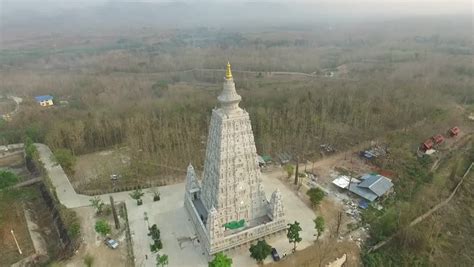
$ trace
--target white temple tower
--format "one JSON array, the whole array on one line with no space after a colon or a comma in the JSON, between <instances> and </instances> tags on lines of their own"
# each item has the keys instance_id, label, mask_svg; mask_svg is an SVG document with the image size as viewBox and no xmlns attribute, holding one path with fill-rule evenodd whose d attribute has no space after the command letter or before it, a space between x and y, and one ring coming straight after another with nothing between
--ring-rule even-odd
<instances>
[{"instance_id":1,"label":"white temple tower","mask_svg":"<svg viewBox=\"0 0 474 267\"><path fill-rule=\"evenodd\" d=\"M212 111L205 161L202 184L199 183L193 167L189 165L186 181L185 206L208 255L214 254L285 229L284 213L280 194L277 190L273 194L270 202L266 199L261 182L261 175L257 160L257 154L249 114L238 106L242 96L237 94L231 71L230 63L228 63L222 92L218 97L220 106Z\"/></svg>"}]
</instances>

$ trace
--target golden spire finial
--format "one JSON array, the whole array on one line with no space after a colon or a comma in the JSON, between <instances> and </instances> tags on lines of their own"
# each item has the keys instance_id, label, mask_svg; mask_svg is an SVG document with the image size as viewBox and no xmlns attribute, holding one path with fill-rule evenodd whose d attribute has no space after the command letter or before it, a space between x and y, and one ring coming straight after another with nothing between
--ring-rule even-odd
<instances>
[{"instance_id":1,"label":"golden spire finial","mask_svg":"<svg viewBox=\"0 0 474 267\"><path fill-rule=\"evenodd\" d=\"M228 79L232 79L232 77L231 66L229 62L228 61L227 65L225 78Z\"/></svg>"}]
</instances>

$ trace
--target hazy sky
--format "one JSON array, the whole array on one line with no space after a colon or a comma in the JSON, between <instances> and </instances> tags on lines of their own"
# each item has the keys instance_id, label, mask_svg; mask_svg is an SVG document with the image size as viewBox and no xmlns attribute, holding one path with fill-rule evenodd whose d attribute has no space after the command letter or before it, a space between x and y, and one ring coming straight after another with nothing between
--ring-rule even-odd
<instances>
[{"instance_id":1,"label":"hazy sky","mask_svg":"<svg viewBox=\"0 0 474 267\"><path fill-rule=\"evenodd\" d=\"M433 15L439 14L446 15L473 15L474 0L310 0L268 0L264 1L254 0L181 0L177 1L163 0L0 0L0 24L4 25L33 24L44 21L59 25L65 22L80 24L86 24L92 21L101 21L124 23L140 22L139 24L155 23L155 25L182 26L216 25L226 23L248 23L270 23L284 25L291 23L311 23L317 21L342 21L375 19L380 20L399 18L406 16Z\"/></svg>"},{"instance_id":2,"label":"hazy sky","mask_svg":"<svg viewBox=\"0 0 474 267\"><path fill-rule=\"evenodd\" d=\"M290 5L305 5L338 8L354 7L358 9L397 9L411 9L420 12L424 11L429 13L436 12L444 13L449 12L456 12L463 11L472 13L474 8L474 1L468 0L309 0L242 0L1 0L0 8L21 5L24 7L37 7L46 6L50 7L52 6L64 8L67 7L80 7L98 5L102 5L106 3L195 3L217 3L219 4L230 3L234 4L239 3L270 3Z\"/></svg>"},{"instance_id":3,"label":"hazy sky","mask_svg":"<svg viewBox=\"0 0 474 267\"><path fill-rule=\"evenodd\" d=\"M445 8L449 9L462 7L466 8L473 9L474 5L473 1L469 0L308 0L255 0L0 0L2 4L25 3L37 6L38 5L47 5L52 4L60 6L69 6L92 5L102 4L110 2L126 2L131 3L135 2L156 3L209 3L207 2L223 3L227 2L232 3L247 3L251 2L256 3L275 3L298 4L322 4L330 6L344 5L359 6L364 6L370 9L370 6L389 7L396 7L403 6L407 7L431 9L434 8Z\"/></svg>"}]
</instances>

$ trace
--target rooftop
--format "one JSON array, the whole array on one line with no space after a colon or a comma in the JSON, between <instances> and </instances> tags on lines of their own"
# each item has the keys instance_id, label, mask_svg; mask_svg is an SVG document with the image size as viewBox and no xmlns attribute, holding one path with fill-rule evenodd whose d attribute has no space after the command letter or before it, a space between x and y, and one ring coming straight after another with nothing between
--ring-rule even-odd
<instances>
[{"instance_id":1,"label":"rooftop","mask_svg":"<svg viewBox=\"0 0 474 267\"><path fill-rule=\"evenodd\" d=\"M352 183L356 183L357 184L361 182L358 179L349 177L350 176L342 175L340 176L339 176L335 179L334 179L332 183L337 186L344 189L347 189L350 182Z\"/></svg>"},{"instance_id":2,"label":"rooftop","mask_svg":"<svg viewBox=\"0 0 474 267\"><path fill-rule=\"evenodd\" d=\"M42 95L40 96L36 96L35 99L38 103L39 102L46 101L54 99L53 98L53 96L49 95Z\"/></svg>"},{"instance_id":3,"label":"rooftop","mask_svg":"<svg viewBox=\"0 0 474 267\"><path fill-rule=\"evenodd\" d=\"M341 188L345 189L349 188L349 191L367 200L372 201L383 195L390 190L394 186L390 179L384 176L377 174L364 174L360 179L360 180L353 178L352 179L348 176L343 175L336 178L332 183L337 186Z\"/></svg>"}]
</instances>

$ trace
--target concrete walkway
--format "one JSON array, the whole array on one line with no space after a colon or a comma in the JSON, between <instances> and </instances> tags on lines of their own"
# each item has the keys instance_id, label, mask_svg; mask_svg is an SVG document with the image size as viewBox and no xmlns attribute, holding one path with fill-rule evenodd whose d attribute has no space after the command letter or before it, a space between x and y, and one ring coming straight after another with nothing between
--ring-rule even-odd
<instances>
[{"instance_id":1,"label":"concrete walkway","mask_svg":"<svg viewBox=\"0 0 474 267\"><path fill-rule=\"evenodd\" d=\"M43 144L35 144L39 152L40 160L43 164L45 168L49 178L53 186L55 187L57 196L59 200L65 207L70 208L75 208L85 206L89 206L90 204L89 199L92 197L77 194L71 184L67 176L61 166L52 160L54 157L52 152L49 147Z\"/></svg>"},{"instance_id":2,"label":"concrete walkway","mask_svg":"<svg viewBox=\"0 0 474 267\"><path fill-rule=\"evenodd\" d=\"M61 204L68 208L77 208L91 205L90 201L94 196L79 194L75 191L66 174L60 165L54 162L53 158L54 158L53 154L49 147L43 144L35 144L39 152L40 160L43 164L48 174L48 176L56 190L57 197ZM115 202L136 203L129 195L132 191L122 191L124 192L111 193L95 196L94 197L99 197L105 203L109 203L109 196L113 196Z\"/></svg>"}]
</instances>

